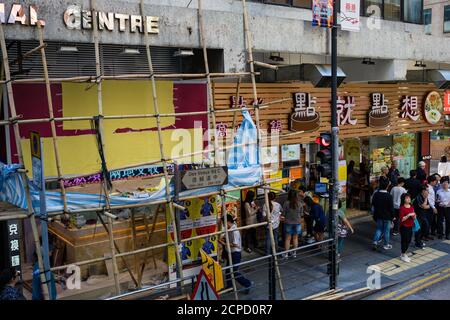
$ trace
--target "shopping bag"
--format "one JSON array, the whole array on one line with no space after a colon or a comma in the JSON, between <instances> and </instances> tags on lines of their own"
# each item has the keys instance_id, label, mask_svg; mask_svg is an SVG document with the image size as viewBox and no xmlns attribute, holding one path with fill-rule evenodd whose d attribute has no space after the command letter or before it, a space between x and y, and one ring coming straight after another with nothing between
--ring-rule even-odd
<instances>
[{"instance_id":1,"label":"shopping bag","mask_svg":"<svg viewBox=\"0 0 450 320\"><path fill-rule=\"evenodd\" d=\"M420 230L420 224L417 219L414 219L414 225L412 230L414 231L412 232L416 232Z\"/></svg>"}]
</instances>

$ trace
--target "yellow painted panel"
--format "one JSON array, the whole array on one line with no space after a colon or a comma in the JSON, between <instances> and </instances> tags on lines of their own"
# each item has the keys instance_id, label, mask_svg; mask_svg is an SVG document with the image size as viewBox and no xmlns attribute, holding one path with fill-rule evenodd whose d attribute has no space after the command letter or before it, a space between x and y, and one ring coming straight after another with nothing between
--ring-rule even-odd
<instances>
[{"instance_id":1,"label":"yellow painted panel","mask_svg":"<svg viewBox=\"0 0 450 320\"><path fill-rule=\"evenodd\" d=\"M146 131L142 132L133 132L122 134L113 134L107 131L105 142L105 153L107 165L110 170L131 165L158 160L160 159L160 154L157 131ZM81 136L58 137L63 176L64 175L80 175L92 173L100 171L100 160L94 135L83 135ZM202 137L202 128L195 129L175 129L163 131L163 138L164 150L166 157L172 157L177 155L200 151L203 147L202 143L197 140ZM44 169L46 176L57 176L56 164L54 154L52 138L43 138ZM21 142L23 147L26 168L30 171L28 176L31 176L31 160L29 140L24 138ZM201 154L191 158L187 158L177 161L188 163L201 160L202 156ZM181 134L182 139L178 138Z\"/></svg>"},{"instance_id":2,"label":"yellow painted panel","mask_svg":"<svg viewBox=\"0 0 450 320\"><path fill-rule=\"evenodd\" d=\"M151 82L146 80L135 81L123 80L105 80L102 88L103 110L103 115L119 115L148 114L153 113L153 103L151 86ZM97 87L91 84L77 83L62 83L62 89L63 111L63 117L93 116L98 114ZM159 113L174 113L173 96L173 81L157 81L156 88L158 99ZM113 131L118 128L131 128L135 129L152 128L156 127L156 120L153 118L135 119L105 120L105 131ZM64 124L64 130L91 129L89 121L66 121ZM175 123L175 117L164 117L160 119L162 127L166 127Z\"/></svg>"}]
</instances>

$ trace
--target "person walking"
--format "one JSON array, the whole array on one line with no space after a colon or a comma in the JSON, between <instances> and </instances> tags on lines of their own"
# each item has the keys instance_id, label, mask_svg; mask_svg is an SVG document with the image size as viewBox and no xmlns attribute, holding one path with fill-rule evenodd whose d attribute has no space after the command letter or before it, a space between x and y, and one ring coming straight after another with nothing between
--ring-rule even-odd
<instances>
[{"instance_id":1,"label":"person walking","mask_svg":"<svg viewBox=\"0 0 450 320\"><path fill-rule=\"evenodd\" d=\"M384 244L383 248L386 250L392 249L392 245L390 243L390 230L392 222L394 215L394 209L392 196L386 191L390 183L384 179L380 179L379 186L379 190L373 195L372 202L374 216L373 217L376 222L376 231L373 240L373 247L375 251L378 247L378 244L381 239L382 235L384 236Z\"/></svg>"},{"instance_id":2,"label":"person walking","mask_svg":"<svg viewBox=\"0 0 450 320\"><path fill-rule=\"evenodd\" d=\"M411 197L411 199L416 199L420 191L420 189L422 185L421 181L417 178L417 171L415 170L411 170L410 173L410 178L405 181L405 185L404 186L408 193Z\"/></svg>"},{"instance_id":3,"label":"person walking","mask_svg":"<svg viewBox=\"0 0 450 320\"><path fill-rule=\"evenodd\" d=\"M388 177L390 181L392 186L394 187L398 184L398 180L400 176L400 174L395 161L393 161L390 168L389 169L387 176Z\"/></svg>"},{"instance_id":4,"label":"person walking","mask_svg":"<svg viewBox=\"0 0 450 320\"><path fill-rule=\"evenodd\" d=\"M255 195L254 191L250 190L246 193L244 202L245 224L246 226L258 223L257 222L257 216L259 208L254 201ZM244 242L245 250L250 253L253 251L256 246L257 241L256 234L256 228L245 229L244 236Z\"/></svg>"},{"instance_id":5,"label":"person walking","mask_svg":"<svg viewBox=\"0 0 450 320\"><path fill-rule=\"evenodd\" d=\"M393 232L392 232L394 236L398 235L399 231L399 211L401 203L401 197L402 195L407 193L406 189L403 187L405 183L405 179L401 177L397 179L397 185L392 188L390 193L393 199L394 207L394 223Z\"/></svg>"},{"instance_id":6,"label":"person walking","mask_svg":"<svg viewBox=\"0 0 450 320\"><path fill-rule=\"evenodd\" d=\"M420 161L418 164L417 173L417 178L422 184L426 183L427 175L426 170L425 172L426 164L424 161Z\"/></svg>"},{"instance_id":7,"label":"person walking","mask_svg":"<svg viewBox=\"0 0 450 320\"><path fill-rule=\"evenodd\" d=\"M428 202L431 208L426 212L426 216L425 216L428 221L428 228L425 232L424 236L424 240L434 240L433 233L435 233L437 226L435 222L435 217L438 213L435 203L436 203L436 198L435 189L434 189L438 182L435 175L432 175L427 178L428 185L427 183L428 195Z\"/></svg>"},{"instance_id":8,"label":"person walking","mask_svg":"<svg viewBox=\"0 0 450 320\"><path fill-rule=\"evenodd\" d=\"M235 280L242 286L245 288L244 294L249 294L250 290L252 286L252 282L241 274L238 270L239 266L233 266L235 265L240 263L242 258L241 253L242 247L241 240L241 236L236 224L233 220L233 217L228 213L226 217L227 221L227 226L226 228L229 235L230 248L232 260L230 264L228 252L227 254L227 248L226 243L223 239L219 240L225 249L225 253L223 256L227 262L227 266L233 265L232 267ZM227 289L232 287L231 268L226 270L226 274L225 276ZM222 225L225 226L225 215L222 218Z\"/></svg>"},{"instance_id":9,"label":"person walking","mask_svg":"<svg viewBox=\"0 0 450 320\"><path fill-rule=\"evenodd\" d=\"M442 239L444 234L444 220L445 222L445 236L447 240L450 240L450 196L449 181L449 177L443 177L441 180L441 184L442 188L437 192L438 214L438 226L437 224L438 239Z\"/></svg>"},{"instance_id":10,"label":"person walking","mask_svg":"<svg viewBox=\"0 0 450 320\"><path fill-rule=\"evenodd\" d=\"M263 216L265 219L270 211L269 218L271 222L274 239L275 243L275 247L278 248L279 229L281 213L282 213L282 207L279 203L275 201L277 195L273 192L269 192L268 196L269 198L269 210L267 210L267 207L264 203L263 210ZM266 230L265 246L266 250L266 255L272 254L271 246L271 242L269 225L267 225Z\"/></svg>"},{"instance_id":11,"label":"person walking","mask_svg":"<svg viewBox=\"0 0 450 320\"><path fill-rule=\"evenodd\" d=\"M339 200L338 205L338 221L337 228L338 242L337 247L338 257L340 257L343 249L344 243L345 238L348 236L349 229L351 233L354 234L354 230L353 227L349 221L346 217L345 213L342 209L342 204L341 200Z\"/></svg>"},{"instance_id":12,"label":"person walking","mask_svg":"<svg viewBox=\"0 0 450 320\"><path fill-rule=\"evenodd\" d=\"M285 251L289 250L292 242L294 248L298 248L298 238L302 232L301 223L301 219L303 212L303 207L299 200L298 193L296 190L292 189L288 191L288 197L287 201L283 204L283 212L285 239ZM296 258L296 251L294 251L292 255ZM283 254L283 258L287 258L287 253Z\"/></svg>"},{"instance_id":13,"label":"person walking","mask_svg":"<svg viewBox=\"0 0 450 320\"><path fill-rule=\"evenodd\" d=\"M414 207L417 219L420 225L420 230L415 233L415 244L417 248L423 249L425 245L423 241L424 236L429 227L428 225L428 221L426 218L427 211L431 208L428 202L428 191L427 186L422 186L419 194L414 201Z\"/></svg>"},{"instance_id":14,"label":"person walking","mask_svg":"<svg viewBox=\"0 0 450 320\"><path fill-rule=\"evenodd\" d=\"M4 301L7 300L26 300L26 299L21 292L17 286L20 279L18 271L13 268L8 268L3 270L0 274L0 300Z\"/></svg>"},{"instance_id":15,"label":"person walking","mask_svg":"<svg viewBox=\"0 0 450 320\"><path fill-rule=\"evenodd\" d=\"M411 203L411 196L407 193L403 193L401 196L401 203L399 211L400 228L401 244L401 260L408 263L411 261L407 254L407 251L411 242L413 233L414 220L416 217L416 213L414 212L414 208Z\"/></svg>"},{"instance_id":16,"label":"person walking","mask_svg":"<svg viewBox=\"0 0 450 320\"><path fill-rule=\"evenodd\" d=\"M309 213L311 218L314 222L313 230L314 232L314 238L316 242L318 242L323 241L326 223L326 216L324 211L321 205L313 201L314 200L310 197L306 197L305 199L305 203L310 209Z\"/></svg>"}]
</instances>

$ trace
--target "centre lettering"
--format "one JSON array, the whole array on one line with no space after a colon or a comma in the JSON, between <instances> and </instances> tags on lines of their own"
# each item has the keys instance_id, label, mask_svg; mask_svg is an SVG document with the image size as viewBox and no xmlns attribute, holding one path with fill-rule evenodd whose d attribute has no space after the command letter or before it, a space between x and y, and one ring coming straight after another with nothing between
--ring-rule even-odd
<instances>
[{"instance_id":1,"label":"centre lettering","mask_svg":"<svg viewBox=\"0 0 450 320\"><path fill-rule=\"evenodd\" d=\"M137 32L144 33L145 27L150 34L159 34L159 17L153 16L147 16L144 18L140 15L132 15L120 13L104 12L98 12L89 10L84 10L78 5L70 5L64 13L64 22L67 28L71 30L83 30L81 29L89 30L93 29L93 17L92 13L94 12L97 18L98 30L103 30L114 31L117 27L120 32L124 32L128 29L130 32L135 33Z\"/></svg>"}]
</instances>

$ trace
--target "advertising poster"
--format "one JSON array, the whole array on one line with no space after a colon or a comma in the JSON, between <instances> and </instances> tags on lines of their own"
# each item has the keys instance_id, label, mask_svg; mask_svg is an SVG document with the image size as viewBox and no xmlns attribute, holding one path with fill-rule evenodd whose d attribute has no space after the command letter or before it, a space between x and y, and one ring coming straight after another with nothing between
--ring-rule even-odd
<instances>
[{"instance_id":1,"label":"advertising poster","mask_svg":"<svg viewBox=\"0 0 450 320\"><path fill-rule=\"evenodd\" d=\"M225 199L225 205L227 214L229 214L236 218L238 218L240 214L240 201L227 197ZM221 218L222 216L222 208L221 197L217 197L217 208L218 214ZM241 199L240 198L240 190L236 190L226 193L235 198Z\"/></svg>"},{"instance_id":2,"label":"advertising poster","mask_svg":"<svg viewBox=\"0 0 450 320\"><path fill-rule=\"evenodd\" d=\"M330 28L333 26L333 0L313 0L312 7L312 12L313 16L312 25L315 26Z\"/></svg>"},{"instance_id":3,"label":"advertising poster","mask_svg":"<svg viewBox=\"0 0 450 320\"><path fill-rule=\"evenodd\" d=\"M294 161L299 161L300 157L300 144L293 144L291 145L283 145L282 148L282 160L283 162Z\"/></svg>"},{"instance_id":4,"label":"advertising poster","mask_svg":"<svg viewBox=\"0 0 450 320\"><path fill-rule=\"evenodd\" d=\"M393 159L396 163L400 174L403 177L409 177L410 170L415 169L416 159L415 153L416 147L416 134L400 134L393 136Z\"/></svg>"},{"instance_id":5,"label":"advertising poster","mask_svg":"<svg viewBox=\"0 0 450 320\"><path fill-rule=\"evenodd\" d=\"M358 168L360 161L360 140L358 139L345 139L344 142L344 148L345 158L348 162L353 161L355 162L355 168Z\"/></svg>"},{"instance_id":6,"label":"advertising poster","mask_svg":"<svg viewBox=\"0 0 450 320\"><path fill-rule=\"evenodd\" d=\"M185 239L201 235L205 235L217 231L217 211L216 196L211 196L186 200L181 203L187 210L178 210L180 218L180 227L181 239ZM186 242L181 244L181 256L183 267L183 274L186 276L198 273L201 267L200 263L201 259L200 248L211 257L217 257L217 235L212 235L204 238ZM168 246L168 262L170 278L172 280L176 278L176 265L175 248L172 246ZM173 242L174 238L173 227L169 209L166 209L167 233L168 242Z\"/></svg>"}]
</instances>

